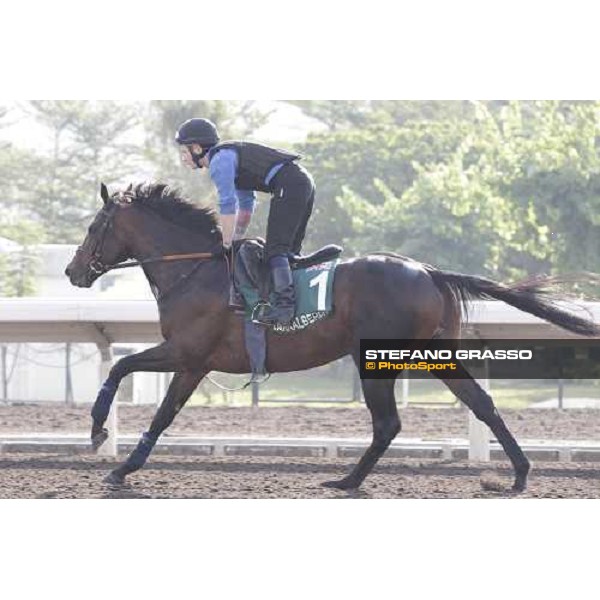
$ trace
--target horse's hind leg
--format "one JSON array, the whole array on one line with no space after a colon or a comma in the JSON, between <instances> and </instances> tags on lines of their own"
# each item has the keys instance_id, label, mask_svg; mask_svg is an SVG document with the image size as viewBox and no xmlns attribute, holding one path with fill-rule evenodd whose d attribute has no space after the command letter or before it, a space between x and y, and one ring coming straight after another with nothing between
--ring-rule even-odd
<instances>
[{"instance_id":1,"label":"horse's hind leg","mask_svg":"<svg viewBox=\"0 0 600 600\"><path fill-rule=\"evenodd\" d=\"M462 379L447 379L437 375L457 397L472 410L476 417L487 425L495 435L511 462L515 471L515 481L512 490L523 491L526 487L530 464L528 460L496 409L492 399L465 370Z\"/></svg>"},{"instance_id":2,"label":"horse's hind leg","mask_svg":"<svg viewBox=\"0 0 600 600\"><path fill-rule=\"evenodd\" d=\"M325 482L323 486L341 489L351 489L358 488L401 429L401 424L394 396L394 387L395 379L376 380L372 379L363 379L361 382L365 400L371 414L373 429L373 436L372 443L349 475L338 481Z\"/></svg>"},{"instance_id":3,"label":"horse's hind leg","mask_svg":"<svg viewBox=\"0 0 600 600\"><path fill-rule=\"evenodd\" d=\"M124 463L115 469L106 477L105 482L112 484L122 484L127 475L142 468L161 434L170 424L189 398L205 374L204 372L180 372L175 375L169 387L166 395L155 415L148 431L143 434L138 444L128 457Z\"/></svg>"}]
</instances>

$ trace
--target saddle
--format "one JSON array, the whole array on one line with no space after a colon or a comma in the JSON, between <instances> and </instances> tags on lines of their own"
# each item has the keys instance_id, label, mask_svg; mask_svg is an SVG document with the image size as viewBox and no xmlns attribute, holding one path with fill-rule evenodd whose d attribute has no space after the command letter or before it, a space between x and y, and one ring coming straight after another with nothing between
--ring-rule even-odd
<instances>
[{"instance_id":1,"label":"saddle","mask_svg":"<svg viewBox=\"0 0 600 600\"><path fill-rule=\"evenodd\" d=\"M246 351L249 357L252 373L252 377L249 383L261 381L266 374L266 327L255 322L252 317L255 306L249 300L249 295L254 297L253 303L268 302L272 284L268 266L264 259L265 241L261 238L256 238L245 240L235 241L233 245L233 285L244 297L247 307L244 325ZM343 249L339 246L330 244L306 256L292 256L289 260L292 271L299 271L309 269L313 267L319 269L318 265L334 261L339 257ZM327 313L323 312L305 319L300 328L313 322ZM294 326L288 331L295 331Z\"/></svg>"},{"instance_id":2,"label":"saddle","mask_svg":"<svg viewBox=\"0 0 600 600\"><path fill-rule=\"evenodd\" d=\"M233 270L234 279L233 283L238 291L249 285L257 289L262 300L268 301L271 284L268 266L264 260L265 240L261 238L234 241L234 250L235 262ZM305 269L338 258L344 249L336 244L329 244L310 254L302 256L294 255L289 258L290 267L292 270Z\"/></svg>"}]
</instances>

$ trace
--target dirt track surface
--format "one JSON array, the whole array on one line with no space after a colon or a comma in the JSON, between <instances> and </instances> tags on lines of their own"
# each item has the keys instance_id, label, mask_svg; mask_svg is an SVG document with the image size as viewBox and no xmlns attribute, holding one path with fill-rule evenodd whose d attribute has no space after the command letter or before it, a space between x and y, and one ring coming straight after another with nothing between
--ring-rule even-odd
<instances>
[{"instance_id":1,"label":"dirt track surface","mask_svg":"<svg viewBox=\"0 0 600 600\"><path fill-rule=\"evenodd\" d=\"M527 492L515 497L508 490L513 481L509 463L474 464L452 461L383 458L358 492L347 493L322 487L321 482L342 477L356 464L354 459L319 458L176 456L153 455L143 470L130 476L126 487L112 488L101 482L118 461L85 454L73 456L46 454L8 454L0 455L0 498L500 498L600 498L600 466L596 463L571 463L541 462L534 466ZM182 411L167 433L215 436L368 437L371 433L369 413L365 408L230 408L190 407ZM517 438L591 439L600 440L600 411L590 410L531 410L502 412ZM70 408L44 405L0 406L0 433L69 433L89 430L89 406ZM466 412L461 409L422 409L412 407L401 411L404 428L401 436L431 438L466 436ZM146 429L154 412L154 407L119 407L120 432L140 433ZM502 482L504 491L484 491L481 481Z\"/></svg>"},{"instance_id":2,"label":"dirt track surface","mask_svg":"<svg viewBox=\"0 0 600 600\"><path fill-rule=\"evenodd\" d=\"M480 480L499 479L506 488L513 482L508 464L481 465L458 462L383 459L358 492L344 492L321 487L321 482L343 476L354 462L346 459L169 457L155 456L142 471L131 476L127 487L112 488L102 483L102 478L116 464L113 460L81 456L23 455L7 454L0 457L0 498L328 498L600 498L600 468L595 464L557 463L542 463L533 471L527 492L516 496L507 491L483 491Z\"/></svg>"},{"instance_id":3,"label":"dirt track surface","mask_svg":"<svg viewBox=\"0 0 600 600\"><path fill-rule=\"evenodd\" d=\"M370 415L365 407L353 408L342 407L322 408L296 406L292 407L260 407L255 409L248 407L185 407L167 431L167 435L187 434L201 436L344 437L369 437L371 433ZM528 409L500 411L516 438L545 439L600 440L600 409ZM91 424L89 404L68 409L63 405L41 404L25 404L12 406L0 406L0 433L39 433L46 432L63 433L88 432ZM400 437L419 437L432 439L443 437L467 437L467 411L461 408L427 408L409 407L400 411L403 427ZM119 430L123 433L141 433L148 428L156 408L148 406L119 406Z\"/></svg>"}]
</instances>

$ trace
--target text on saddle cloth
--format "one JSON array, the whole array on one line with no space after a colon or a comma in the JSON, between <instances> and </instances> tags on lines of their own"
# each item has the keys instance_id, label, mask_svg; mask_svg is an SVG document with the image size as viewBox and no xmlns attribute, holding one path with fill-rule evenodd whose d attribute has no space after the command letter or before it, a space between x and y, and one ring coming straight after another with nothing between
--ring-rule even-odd
<instances>
[{"instance_id":1,"label":"text on saddle cloth","mask_svg":"<svg viewBox=\"0 0 600 600\"><path fill-rule=\"evenodd\" d=\"M273 332L284 333L297 331L327 316L332 311L332 293L335 270L341 250L338 246L328 246L311 255L289 263L297 267L292 269L296 299L295 319L288 325L274 325ZM263 246L259 241L250 240L242 244L237 254L235 270L236 286L243 297L246 307L246 318L250 319L257 304L270 300L270 283L269 270L262 260Z\"/></svg>"}]
</instances>

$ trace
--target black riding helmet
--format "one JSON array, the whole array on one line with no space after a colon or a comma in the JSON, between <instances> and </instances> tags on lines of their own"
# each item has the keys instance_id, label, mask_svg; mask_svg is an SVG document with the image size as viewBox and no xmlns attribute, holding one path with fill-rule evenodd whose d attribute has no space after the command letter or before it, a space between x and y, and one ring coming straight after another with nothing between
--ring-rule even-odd
<instances>
[{"instance_id":1,"label":"black riding helmet","mask_svg":"<svg viewBox=\"0 0 600 600\"><path fill-rule=\"evenodd\" d=\"M204 157L211 147L217 144L220 139L216 126L212 121L202 118L193 118L186 121L181 125L176 133L175 138L176 143L183 145L199 144L203 150L201 154L191 152L193 160L197 167L201 168L199 161Z\"/></svg>"},{"instance_id":2,"label":"black riding helmet","mask_svg":"<svg viewBox=\"0 0 600 600\"><path fill-rule=\"evenodd\" d=\"M175 137L175 141L179 144L183 144L187 145L197 143L203 147L216 145L220 139L216 126L212 121L202 118L193 118L184 122L179 128Z\"/></svg>"}]
</instances>

